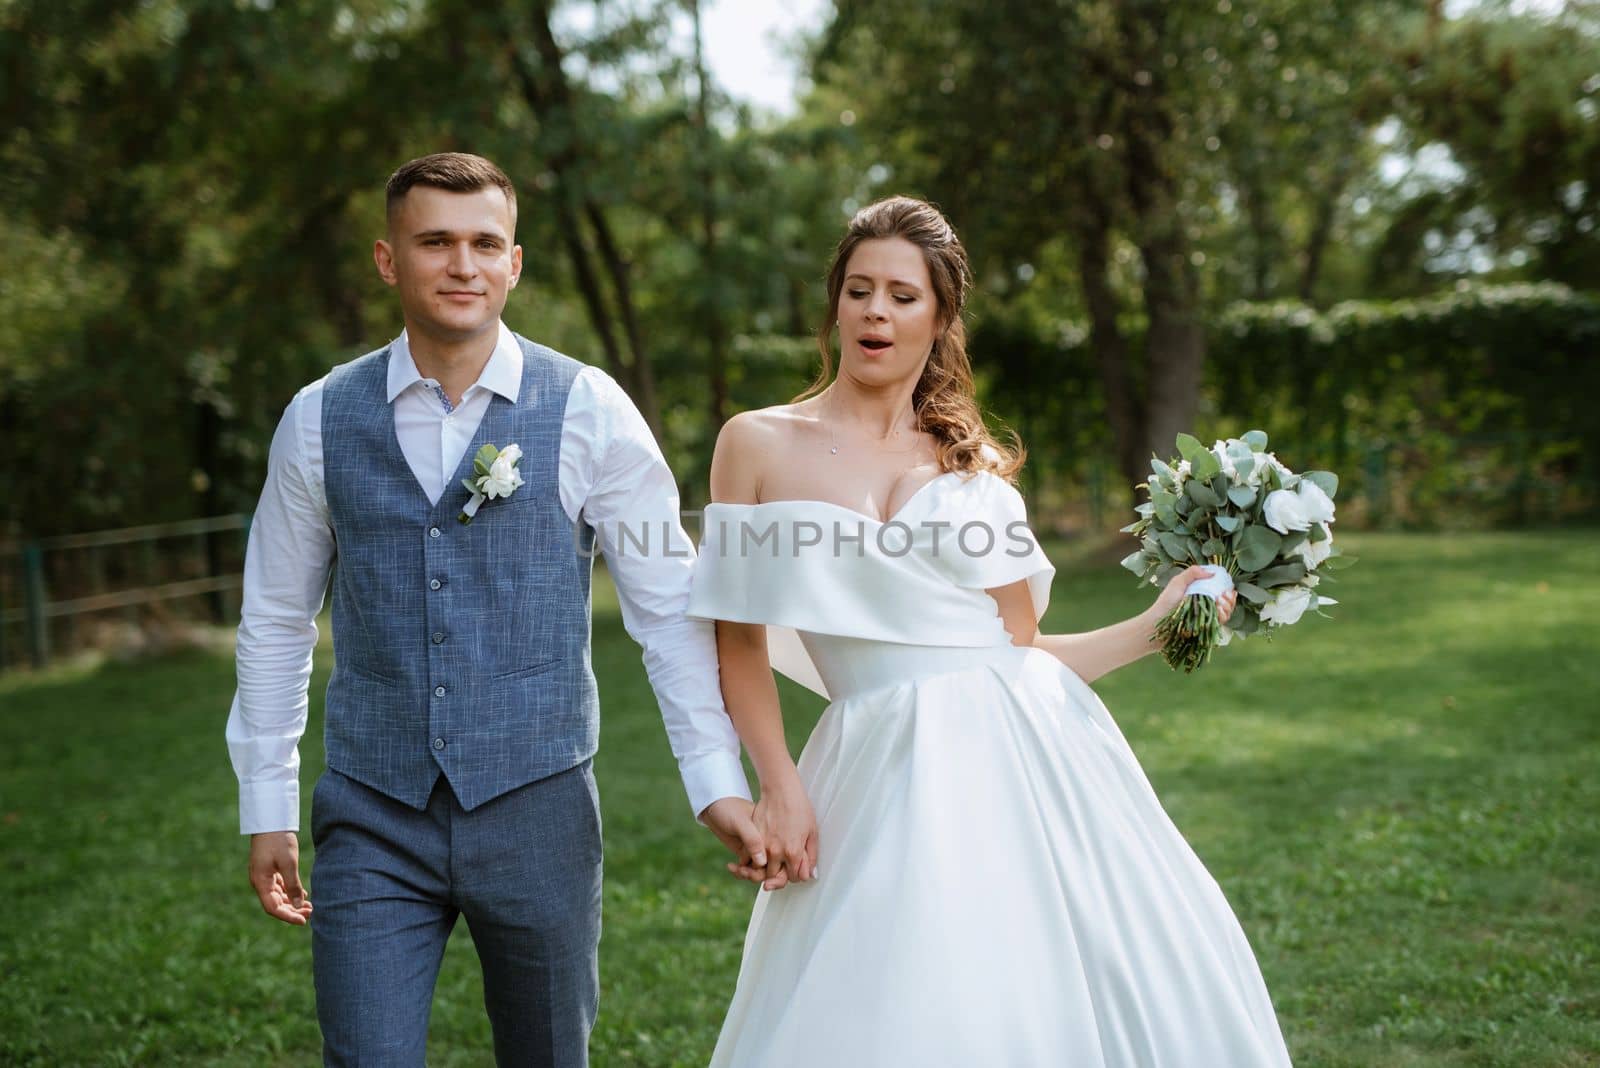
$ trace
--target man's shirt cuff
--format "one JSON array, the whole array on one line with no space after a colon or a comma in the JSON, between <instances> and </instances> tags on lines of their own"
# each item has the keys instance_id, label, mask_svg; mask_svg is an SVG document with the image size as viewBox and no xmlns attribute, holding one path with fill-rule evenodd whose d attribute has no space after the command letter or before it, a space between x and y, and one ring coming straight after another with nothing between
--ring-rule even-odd
<instances>
[{"instance_id":1,"label":"man's shirt cuff","mask_svg":"<svg viewBox=\"0 0 1600 1068\"><path fill-rule=\"evenodd\" d=\"M245 835L283 831L297 831L299 827L300 804L298 780L240 784L240 833Z\"/></svg>"},{"instance_id":2,"label":"man's shirt cuff","mask_svg":"<svg viewBox=\"0 0 1600 1068\"><path fill-rule=\"evenodd\" d=\"M720 751L693 755L680 760L680 771L696 820L715 801L730 796L751 800L751 794L745 772L737 752Z\"/></svg>"}]
</instances>

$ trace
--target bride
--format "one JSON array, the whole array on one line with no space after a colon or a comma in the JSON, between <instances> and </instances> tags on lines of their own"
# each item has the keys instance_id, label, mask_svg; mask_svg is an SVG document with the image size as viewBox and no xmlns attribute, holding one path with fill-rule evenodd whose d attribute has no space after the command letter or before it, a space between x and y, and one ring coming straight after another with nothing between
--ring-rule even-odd
<instances>
[{"instance_id":1,"label":"bride","mask_svg":"<svg viewBox=\"0 0 1600 1068\"><path fill-rule=\"evenodd\" d=\"M751 918L737 985L712 1064L740 1068L881 1066L1250 1068L1290 1063L1267 992L1248 943L1220 890L1166 815L1119 730L1088 683L1154 650L1153 626L1204 572L1194 568L1173 579L1146 613L1087 634L1047 635L1037 631L1054 571L1029 531L1013 479L1022 456L990 437L975 402L961 315L970 280L965 253L949 224L930 204L901 196L867 206L853 218L828 273L829 318L840 336L837 376L826 330L821 377L799 401L734 417L717 440L690 615L715 620L723 697L762 785L755 815L766 845L729 868L764 885ZM785 742L773 667L830 700L797 765Z\"/></svg>"}]
</instances>

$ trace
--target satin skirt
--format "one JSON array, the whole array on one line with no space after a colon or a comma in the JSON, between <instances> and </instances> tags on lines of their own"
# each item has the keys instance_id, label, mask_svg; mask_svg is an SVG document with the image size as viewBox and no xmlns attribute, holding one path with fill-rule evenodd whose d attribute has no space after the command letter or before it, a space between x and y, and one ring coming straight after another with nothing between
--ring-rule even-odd
<instances>
[{"instance_id":1,"label":"satin skirt","mask_svg":"<svg viewBox=\"0 0 1600 1068\"><path fill-rule=\"evenodd\" d=\"M745 943L740 975L711 1064L720 1068L865 1068L896 1064L958 1068L1268 1068L1290 1064L1272 1004L1247 940L1220 889L1167 816L1121 733L1094 692L1061 663L1042 651L1010 647L951 649L804 635L832 699L798 762L819 822L818 879L757 896Z\"/></svg>"}]
</instances>

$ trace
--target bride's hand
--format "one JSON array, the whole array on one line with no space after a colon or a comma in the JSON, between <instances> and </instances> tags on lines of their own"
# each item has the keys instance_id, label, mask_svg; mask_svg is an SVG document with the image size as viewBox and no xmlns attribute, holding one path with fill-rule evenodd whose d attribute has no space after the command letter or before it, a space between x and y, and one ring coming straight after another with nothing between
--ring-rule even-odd
<instances>
[{"instance_id":1,"label":"bride's hand","mask_svg":"<svg viewBox=\"0 0 1600 1068\"><path fill-rule=\"evenodd\" d=\"M1169 581L1149 611L1152 621L1159 621L1179 605L1191 583L1211 576L1206 568L1196 565L1184 570ZM1237 590L1230 590L1217 599L1219 622L1227 623L1237 602Z\"/></svg>"},{"instance_id":2,"label":"bride's hand","mask_svg":"<svg viewBox=\"0 0 1600 1068\"><path fill-rule=\"evenodd\" d=\"M813 808L798 777L795 775L771 786L764 784L760 799L755 806L754 819L765 840L767 859L763 889L780 890L790 882L802 882L815 878L818 846L818 832Z\"/></svg>"}]
</instances>

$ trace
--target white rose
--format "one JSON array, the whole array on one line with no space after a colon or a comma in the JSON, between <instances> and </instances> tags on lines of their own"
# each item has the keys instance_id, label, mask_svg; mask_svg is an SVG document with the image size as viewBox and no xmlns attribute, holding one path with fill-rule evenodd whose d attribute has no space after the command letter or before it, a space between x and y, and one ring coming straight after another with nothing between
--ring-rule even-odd
<instances>
[{"instance_id":1,"label":"white rose","mask_svg":"<svg viewBox=\"0 0 1600 1068\"><path fill-rule=\"evenodd\" d=\"M1188 479L1193 471L1189 460L1182 460L1175 469L1175 484L1180 485Z\"/></svg>"},{"instance_id":2,"label":"white rose","mask_svg":"<svg viewBox=\"0 0 1600 1068\"><path fill-rule=\"evenodd\" d=\"M513 444L501 451L490 467L490 471L483 484L483 492L487 498L507 497L517 488L524 484L524 480L514 465L521 455L520 447Z\"/></svg>"},{"instance_id":3,"label":"white rose","mask_svg":"<svg viewBox=\"0 0 1600 1068\"><path fill-rule=\"evenodd\" d=\"M1313 570L1328 558L1331 553L1332 545L1332 537L1324 523L1321 528L1326 537L1320 542L1314 542L1308 539L1297 546L1287 554L1290 558L1297 557L1304 563L1308 570Z\"/></svg>"},{"instance_id":4,"label":"white rose","mask_svg":"<svg viewBox=\"0 0 1600 1068\"><path fill-rule=\"evenodd\" d=\"M1291 625L1298 621L1309 607L1313 594L1311 590L1298 586L1281 590L1261 609L1260 618L1263 623L1274 625Z\"/></svg>"},{"instance_id":5,"label":"white rose","mask_svg":"<svg viewBox=\"0 0 1600 1068\"><path fill-rule=\"evenodd\" d=\"M1276 469L1281 478L1293 473L1277 459L1273 453L1255 452L1253 456L1254 465L1247 480L1247 484L1253 487L1258 487L1263 483L1267 471L1269 467Z\"/></svg>"},{"instance_id":6,"label":"white rose","mask_svg":"<svg viewBox=\"0 0 1600 1068\"><path fill-rule=\"evenodd\" d=\"M1331 552L1331 546L1326 540L1322 542L1312 542L1308 540L1295 547L1286 555L1290 558L1298 558L1303 562L1308 570L1313 570L1328 558Z\"/></svg>"},{"instance_id":7,"label":"white rose","mask_svg":"<svg viewBox=\"0 0 1600 1068\"><path fill-rule=\"evenodd\" d=\"M1290 490L1276 490L1268 495L1263 507L1263 515L1266 522L1271 528L1281 534L1307 530L1311 523L1302 505L1299 495Z\"/></svg>"},{"instance_id":8,"label":"white rose","mask_svg":"<svg viewBox=\"0 0 1600 1068\"><path fill-rule=\"evenodd\" d=\"M1335 506L1333 500L1316 484L1303 478L1297 486L1301 506L1310 521L1316 523L1328 523L1334 520Z\"/></svg>"}]
</instances>

